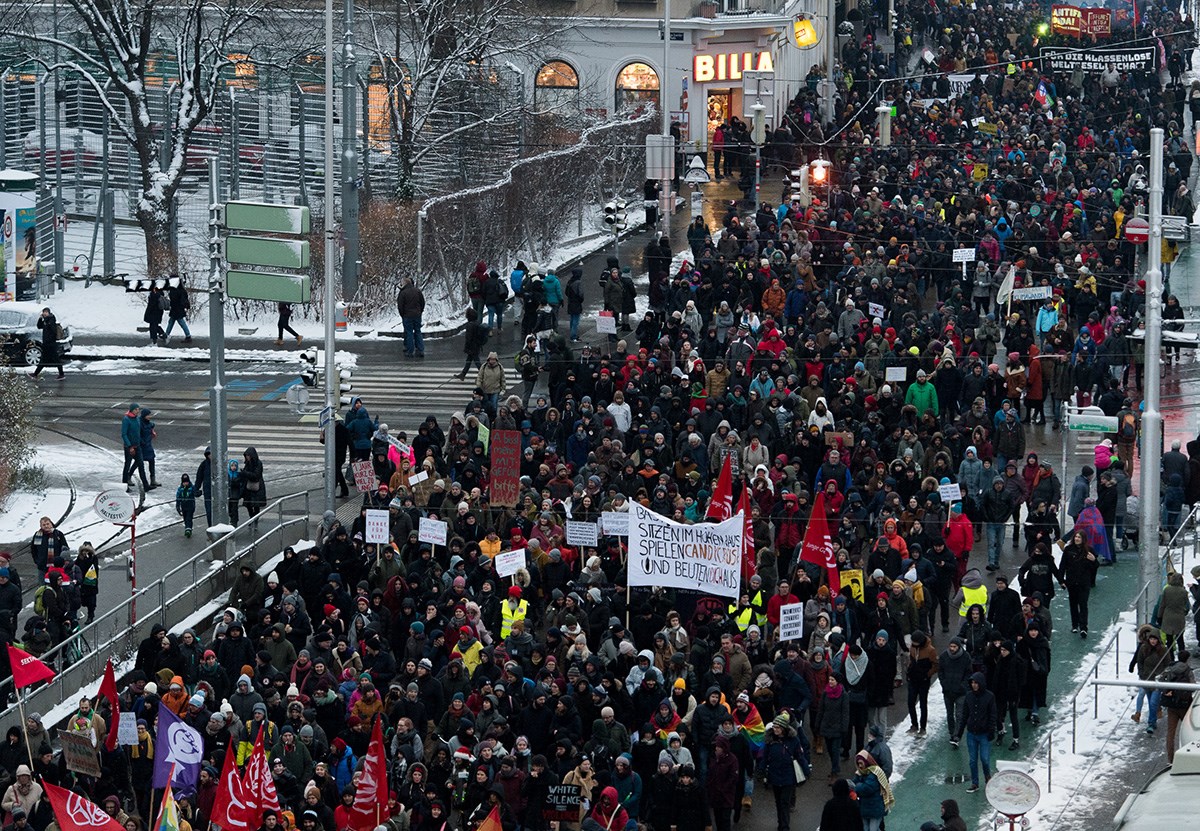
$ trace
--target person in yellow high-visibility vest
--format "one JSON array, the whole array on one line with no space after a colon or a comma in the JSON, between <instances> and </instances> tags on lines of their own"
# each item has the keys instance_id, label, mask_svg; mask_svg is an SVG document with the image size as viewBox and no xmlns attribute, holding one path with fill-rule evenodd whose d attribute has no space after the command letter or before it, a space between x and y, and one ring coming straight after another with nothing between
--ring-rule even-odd
<instances>
[{"instance_id":1,"label":"person in yellow high-visibility vest","mask_svg":"<svg viewBox=\"0 0 1200 831\"><path fill-rule=\"evenodd\" d=\"M522 592L521 587L515 585L509 588L507 600L501 606L502 623L501 628L501 640L507 638L511 632L513 623L519 620L525 621L528 611L528 601L522 599Z\"/></svg>"},{"instance_id":2,"label":"person in yellow high-visibility vest","mask_svg":"<svg viewBox=\"0 0 1200 831\"><path fill-rule=\"evenodd\" d=\"M953 601L959 604L959 616L965 618L971 606L976 604L980 605L986 614L988 603L988 589L984 584L982 575L977 568L971 568L964 574L959 591Z\"/></svg>"}]
</instances>

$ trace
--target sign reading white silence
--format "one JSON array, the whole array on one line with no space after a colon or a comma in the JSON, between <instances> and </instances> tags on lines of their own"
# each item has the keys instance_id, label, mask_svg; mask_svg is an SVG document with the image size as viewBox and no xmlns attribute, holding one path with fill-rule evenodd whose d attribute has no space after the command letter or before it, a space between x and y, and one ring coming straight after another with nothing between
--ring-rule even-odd
<instances>
[{"instance_id":1,"label":"sign reading white silence","mask_svg":"<svg viewBox=\"0 0 1200 831\"><path fill-rule=\"evenodd\" d=\"M743 529L743 517L741 512L719 524L686 525L674 522L653 512L636 502L630 502L628 584L633 587L664 587L690 589L704 593L737 599L740 591Z\"/></svg>"},{"instance_id":2,"label":"sign reading white silence","mask_svg":"<svg viewBox=\"0 0 1200 831\"><path fill-rule=\"evenodd\" d=\"M780 641L798 640L803 637L804 621L804 603L795 603L780 606L780 618L779 637Z\"/></svg>"}]
</instances>

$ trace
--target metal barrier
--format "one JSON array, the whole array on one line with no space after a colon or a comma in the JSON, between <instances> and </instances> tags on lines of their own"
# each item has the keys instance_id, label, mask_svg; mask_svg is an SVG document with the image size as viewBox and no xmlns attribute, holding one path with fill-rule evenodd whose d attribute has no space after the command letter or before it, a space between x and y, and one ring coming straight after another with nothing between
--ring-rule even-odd
<instances>
[{"instance_id":1,"label":"metal barrier","mask_svg":"<svg viewBox=\"0 0 1200 831\"><path fill-rule=\"evenodd\" d=\"M114 658L114 662L131 657L156 624L172 628L230 589L244 560L257 568L293 541L308 534L310 526L309 492L305 491L284 496L267 505L257 516L246 521L152 583L133 594L39 657L57 671L51 682L26 692L25 709L44 713L102 677L107 659ZM0 715L0 730L19 723L11 676L0 683L0 699L8 705ZM141 614L130 624L132 607L136 604ZM259 527L267 521L274 524L260 535ZM300 534L288 535L288 530L301 525Z\"/></svg>"}]
</instances>

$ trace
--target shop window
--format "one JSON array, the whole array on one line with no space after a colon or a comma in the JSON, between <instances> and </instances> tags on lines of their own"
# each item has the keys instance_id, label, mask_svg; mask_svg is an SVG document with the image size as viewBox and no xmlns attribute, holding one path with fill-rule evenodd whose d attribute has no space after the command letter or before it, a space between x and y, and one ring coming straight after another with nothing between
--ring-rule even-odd
<instances>
[{"instance_id":1,"label":"shop window","mask_svg":"<svg viewBox=\"0 0 1200 831\"><path fill-rule=\"evenodd\" d=\"M649 65L639 62L633 62L625 66L618 74L615 87L615 108L617 112L639 108L651 103L658 104L660 83L658 75Z\"/></svg>"},{"instance_id":2,"label":"shop window","mask_svg":"<svg viewBox=\"0 0 1200 831\"><path fill-rule=\"evenodd\" d=\"M535 76L534 105L535 109L543 111L558 111L570 107L578 100L580 84L578 74L570 64L561 60L551 60L543 64Z\"/></svg>"}]
</instances>

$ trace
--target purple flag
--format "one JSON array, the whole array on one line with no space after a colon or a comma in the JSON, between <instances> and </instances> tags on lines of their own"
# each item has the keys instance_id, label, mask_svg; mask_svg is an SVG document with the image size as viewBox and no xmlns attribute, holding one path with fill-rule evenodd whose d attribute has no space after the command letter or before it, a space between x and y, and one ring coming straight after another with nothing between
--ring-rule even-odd
<instances>
[{"instance_id":1,"label":"purple flag","mask_svg":"<svg viewBox=\"0 0 1200 831\"><path fill-rule=\"evenodd\" d=\"M160 706L158 712L153 784L155 788L165 788L174 765L174 776L170 783L176 793L186 795L195 793L203 758L203 741L200 733L182 720L165 706Z\"/></svg>"}]
</instances>

